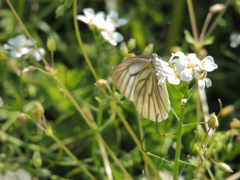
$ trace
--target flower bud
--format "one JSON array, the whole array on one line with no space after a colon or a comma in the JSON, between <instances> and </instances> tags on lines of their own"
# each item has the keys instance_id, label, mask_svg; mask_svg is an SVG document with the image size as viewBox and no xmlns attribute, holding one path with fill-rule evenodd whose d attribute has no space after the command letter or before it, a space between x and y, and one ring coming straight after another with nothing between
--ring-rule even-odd
<instances>
[{"instance_id":1,"label":"flower bud","mask_svg":"<svg viewBox=\"0 0 240 180\"><path fill-rule=\"evenodd\" d=\"M225 7L225 5L223 4L214 4L216 5L212 5L209 10L211 13L217 13L222 11Z\"/></svg>"},{"instance_id":2,"label":"flower bud","mask_svg":"<svg viewBox=\"0 0 240 180\"><path fill-rule=\"evenodd\" d=\"M234 144L230 143L228 144L227 145L227 149L226 147L227 151L227 152L231 152L233 145Z\"/></svg>"},{"instance_id":3,"label":"flower bud","mask_svg":"<svg viewBox=\"0 0 240 180\"><path fill-rule=\"evenodd\" d=\"M121 56L125 56L124 57L128 55L128 50L127 46L125 42L122 42L120 45L120 53L123 55Z\"/></svg>"},{"instance_id":4,"label":"flower bud","mask_svg":"<svg viewBox=\"0 0 240 180\"><path fill-rule=\"evenodd\" d=\"M27 118L29 118L29 115L24 113L21 113L18 118L19 125L22 126Z\"/></svg>"},{"instance_id":5,"label":"flower bud","mask_svg":"<svg viewBox=\"0 0 240 180\"><path fill-rule=\"evenodd\" d=\"M236 119L238 118L233 118L232 122L230 123L230 127L235 129L236 128L240 128L240 120Z\"/></svg>"},{"instance_id":6,"label":"flower bud","mask_svg":"<svg viewBox=\"0 0 240 180\"><path fill-rule=\"evenodd\" d=\"M187 99L181 99L181 103L182 105L186 105L187 103Z\"/></svg>"},{"instance_id":7,"label":"flower bud","mask_svg":"<svg viewBox=\"0 0 240 180\"><path fill-rule=\"evenodd\" d=\"M44 109L41 103L37 101L35 102L35 106L33 110L33 111L32 115L33 113L33 119L37 119L37 120L41 118L44 113Z\"/></svg>"},{"instance_id":8,"label":"flower bud","mask_svg":"<svg viewBox=\"0 0 240 180\"><path fill-rule=\"evenodd\" d=\"M50 176L51 176L51 171L45 168L40 168L39 170L38 168L38 173L40 177L45 177L46 178Z\"/></svg>"},{"instance_id":9,"label":"flower bud","mask_svg":"<svg viewBox=\"0 0 240 180\"><path fill-rule=\"evenodd\" d=\"M32 161L34 166L37 168L40 168L42 165L42 160L41 156L39 152L34 152L33 157L33 161Z\"/></svg>"},{"instance_id":10,"label":"flower bud","mask_svg":"<svg viewBox=\"0 0 240 180\"><path fill-rule=\"evenodd\" d=\"M0 98L0 107L3 106L4 102L1 96Z\"/></svg>"},{"instance_id":11,"label":"flower bud","mask_svg":"<svg viewBox=\"0 0 240 180\"><path fill-rule=\"evenodd\" d=\"M102 79L99 80L94 84L98 87L105 87L103 86L107 85L108 82L106 80Z\"/></svg>"},{"instance_id":12,"label":"flower bud","mask_svg":"<svg viewBox=\"0 0 240 180\"><path fill-rule=\"evenodd\" d=\"M128 53L127 58L131 58L136 56L136 54L132 53Z\"/></svg>"},{"instance_id":13,"label":"flower bud","mask_svg":"<svg viewBox=\"0 0 240 180\"><path fill-rule=\"evenodd\" d=\"M22 73L27 73L35 71L37 69L33 66L31 66L24 68L22 71Z\"/></svg>"},{"instance_id":14,"label":"flower bud","mask_svg":"<svg viewBox=\"0 0 240 180\"><path fill-rule=\"evenodd\" d=\"M227 172L233 172L233 171L230 166L223 162L218 163L216 164L222 171Z\"/></svg>"},{"instance_id":15,"label":"flower bud","mask_svg":"<svg viewBox=\"0 0 240 180\"><path fill-rule=\"evenodd\" d=\"M152 45L151 43L147 45L144 50L144 53L149 53L150 55L153 51L153 43Z\"/></svg>"},{"instance_id":16,"label":"flower bud","mask_svg":"<svg viewBox=\"0 0 240 180\"><path fill-rule=\"evenodd\" d=\"M209 128L216 128L214 129L218 128L219 124L217 116L216 117L215 113L214 113L210 114L210 115L208 123Z\"/></svg>"},{"instance_id":17,"label":"flower bud","mask_svg":"<svg viewBox=\"0 0 240 180\"><path fill-rule=\"evenodd\" d=\"M135 48L136 44L136 40L132 38L128 41L128 48L131 50Z\"/></svg>"},{"instance_id":18,"label":"flower bud","mask_svg":"<svg viewBox=\"0 0 240 180\"><path fill-rule=\"evenodd\" d=\"M201 48L198 53L199 54L199 58L202 58L206 57L208 53L206 49L205 48Z\"/></svg>"},{"instance_id":19,"label":"flower bud","mask_svg":"<svg viewBox=\"0 0 240 180\"><path fill-rule=\"evenodd\" d=\"M47 44L47 46L50 52L51 51L52 52L56 50L56 45L55 41L52 37L48 37Z\"/></svg>"},{"instance_id":20,"label":"flower bud","mask_svg":"<svg viewBox=\"0 0 240 180\"><path fill-rule=\"evenodd\" d=\"M172 46L170 49L171 54L172 53L175 53L179 51L182 51L181 47L177 46Z\"/></svg>"},{"instance_id":21,"label":"flower bud","mask_svg":"<svg viewBox=\"0 0 240 180\"><path fill-rule=\"evenodd\" d=\"M224 117L232 113L234 110L235 109L233 105L227 105L229 106L225 106L222 110L221 108L220 115L220 116Z\"/></svg>"}]
</instances>

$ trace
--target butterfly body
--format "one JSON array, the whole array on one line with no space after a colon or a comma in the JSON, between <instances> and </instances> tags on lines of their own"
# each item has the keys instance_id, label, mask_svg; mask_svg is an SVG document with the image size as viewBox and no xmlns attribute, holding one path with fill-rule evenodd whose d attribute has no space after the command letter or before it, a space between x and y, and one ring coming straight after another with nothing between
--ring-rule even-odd
<instances>
[{"instance_id":1,"label":"butterfly body","mask_svg":"<svg viewBox=\"0 0 240 180\"><path fill-rule=\"evenodd\" d=\"M154 66L153 58L146 56L139 56L130 58L122 62L114 68L112 74L112 78L113 82L119 91L127 98L131 100L134 104L138 112L144 117L154 121L161 121L167 118L170 110L170 106L169 97L167 89L166 84L158 85L158 81L160 77L157 76Z\"/></svg>"}]
</instances>

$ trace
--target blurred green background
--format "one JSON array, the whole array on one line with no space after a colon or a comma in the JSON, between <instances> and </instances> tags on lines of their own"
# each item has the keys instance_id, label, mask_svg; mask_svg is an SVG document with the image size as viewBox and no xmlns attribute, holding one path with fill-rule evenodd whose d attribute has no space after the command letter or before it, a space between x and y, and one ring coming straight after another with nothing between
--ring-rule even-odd
<instances>
[{"instance_id":1,"label":"blurred green background","mask_svg":"<svg viewBox=\"0 0 240 180\"><path fill-rule=\"evenodd\" d=\"M19 70L32 64L43 69L43 64L30 59L14 60L0 50L0 95L5 103L0 110L1 133L0 146L0 166L2 173L20 167L27 170L34 178L38 175L40 179L64 178L69 179L87 179L87 177L71 163L71 159L61 150L51 138L47 136L30 120L25 120L22 124L19 121L20 112L31 113L36 101L40 102L45 110L45 116L52 125L55 133L73 153L77 158L83 161L88 169L99 179L106 179L104 168L95 135L75 109L64 93L51 78L36 71L23 76L19 76ZM103 137L134 179L141 179L144 166L142 155L119 118L110 106L111 98L104 96L99 87L95 86L95 80L84 59L77 42L73 24L72 1L25 0L11 1L21 19L39 46L47 50L46 45L47 37L52 36L56 41L57 49L54 54L55 64L59 77L75 98L79 102L91 110L96 120ZM233 118L239 118L240 101L239 70L240 64L239 47L235 48L230 47L230 35L234 32L240 32L240 6L239 0L234 0L229 6L219 24L212 34L214 41L202 49L203 54L212 56L218 65L218 69L208 75L214 85L206 90L210 112L219 112L218 98L222 101L224 107L228 105L235 108L220 119L220 125L210 142L209 153L218 161L223 161L229 164L235 172L240 171L238 158L240 158L239 129L231 132L230 123ZM185 52L194 52L193 46L185 40L184 30L192 31L186 2L182 0L169 1L137 0L130 1L118 0L94 0L90 1L78 1L78 14L83 14L82 9L89 7L93 8L95 12L102 11L106 13L112 8L118 11L121 18L128 19L128 23L117 30L124 36L126 44L130 38L135 38L137 44L134 50L143 52L145 47L150 43L154 43L154 51L165 60L170 57L173 47L181 48ZM86 24L79 21L79 26L86 51L99 77L107 80L112 88L111 75L112 68L125 58L121 53L118 46L114 47L106 42L99 47L93 37L93 33ZM174 136L164 137L157 134L155 123L142 118L142 128L145 134L145 143L146 150L170 160L174 158L174 145L175 140ZM19 34L24 33L5 1L0 1L0 49L7 40ZM217 3L225 3L225 1L193 1L194 10L199 33L209 11L209 7ZM137 113L132 103L123 97L119 103L125 117L135 133L139 137L139 125L137 121ZM197 129L194 125L184 130L182 156L185 161L189 153L196 155L191 148L195 137L194 133L199 131L200 138L204 136L203 127ZM196 168L189 166L184 166L182 174L187 179L210 178L203 166ZM198 119L203 120L202 116L196 117L198 99L197 95L192 98L186 111L186 123L194 122ZM164 133L176 132L176 120L171 112L169 119L159 124L160 131ZM172 107L178 114L180 97L172 86L168 86ZM173 168L168 163L160 163L159 159L151 158L158 170L171 173ZM32 158L35 151L40 151L43 165L36 173ZM212 166L213 171L217 179L224 179L232 174L221 172ZM113 162L114 179L123 179L117 166ZM45 58L50 60L50 53L46 52ZM215 20L218 14L214 14L210 23ZM227 149L228 144L232 144L231 150ZM166 28L169 21L170 25Z\"/></svg>"}]
</instances>

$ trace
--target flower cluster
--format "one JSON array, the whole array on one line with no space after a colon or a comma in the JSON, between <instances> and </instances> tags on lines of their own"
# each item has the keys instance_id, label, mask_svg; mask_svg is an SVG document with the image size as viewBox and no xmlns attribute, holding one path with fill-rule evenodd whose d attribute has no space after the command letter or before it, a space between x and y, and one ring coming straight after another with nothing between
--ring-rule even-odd
<instances>
[{"instance_id":1,"label":"flower cluster","mask_svg":"<svg viewBox=\"0 0 240 180\"><path fill-rule=\"evenodd\" d=\"M120 43L123 39L123 36L118 32L116 32L116 28L126 24L128 22L126 19L118 18L118 14L116 11L112 10L105 16L105 13L101 11L95 14L94 10L91 8L84 8L83 11L84 15L77 15L77 19L89 25L90 29L95 28L95 27L102 32L101 33L101 34L105 40L109 42L111 45L116 46L119 41Z\"/></svg>"},{"instance_id":2,"label":"flower cluster","mask_svg":"<svg viewBox=\"0 0 240 180\"><path fill-rule=\"evenodd\" d=\"M26 57L32 56L38 61L42 60L41 59L41 57L39 53L40 52L42 56L45 55L45 51L43 48L39 48L37 51L34 47L34 44L32 43L36 43L35 41L33 42L31 40L27 39L25 35L22 34L8 40L8 42L3 45L3 48L4 52L10 54L11 57L15 58L19 58L23 56Z\"/></svg>"},{"instance_id":3,"label":"flower cluster","mask_svg":"<svg viewBox=\"0 0 240 180\"><path fill-rule=\"evenodd\" d=\"M158 84L161 84L167 79L169 83L176 85L177 85L181 82L179 81L184 81L188 82L192 80L193 78L197 79L199 88L204 89L206 85L206 87L210 87L212 84L211 80L207 77L207 73L212 71L218 68L217 64L214 63L214 59L210 56L208 56L201 60L198 59L195 53L192 53L188 55L184 55L184 53L182 52L175 52L177 53L173 53L168 62L166 62L162 60L157 57L155 57L154 61L155 65L156 63L157 75L162 77L159 80Z\"/></svg>"},{"instance_id":4,"label":"flower cluster","mask_svg":"<svg viewBox=\"0 0 240 180\"><path fill-rule=\"evenodd\" d=\"M239 46L240 42L240 34L239 34L235 32L231 34L230 37L230 46L233 48L237 48Z\"/></svg>"}]
</instances>

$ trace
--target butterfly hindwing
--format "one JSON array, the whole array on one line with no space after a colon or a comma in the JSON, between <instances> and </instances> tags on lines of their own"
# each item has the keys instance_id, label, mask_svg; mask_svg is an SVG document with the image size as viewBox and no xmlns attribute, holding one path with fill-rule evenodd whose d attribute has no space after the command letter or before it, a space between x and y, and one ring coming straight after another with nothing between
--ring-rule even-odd
<instances>
[{"instance_id":1,"label":"butterfly hindwing","mask_svg":"<svg viewBox=\"0 0 240 180\"><path fill-rule=\"evenodd\" d=\"M157 83L158 83L158 79L156 75L155 70L154 68L148 65L143 67L136 78L134 86L135 86L134 93L134 103L139 113L140 114L146 118L147 118L154 121L160 121L165 119L169 116L168 115L170 108L169 98L167 90L166 85L165 83L159 86Z\"/></svg>"}]
</instances>

